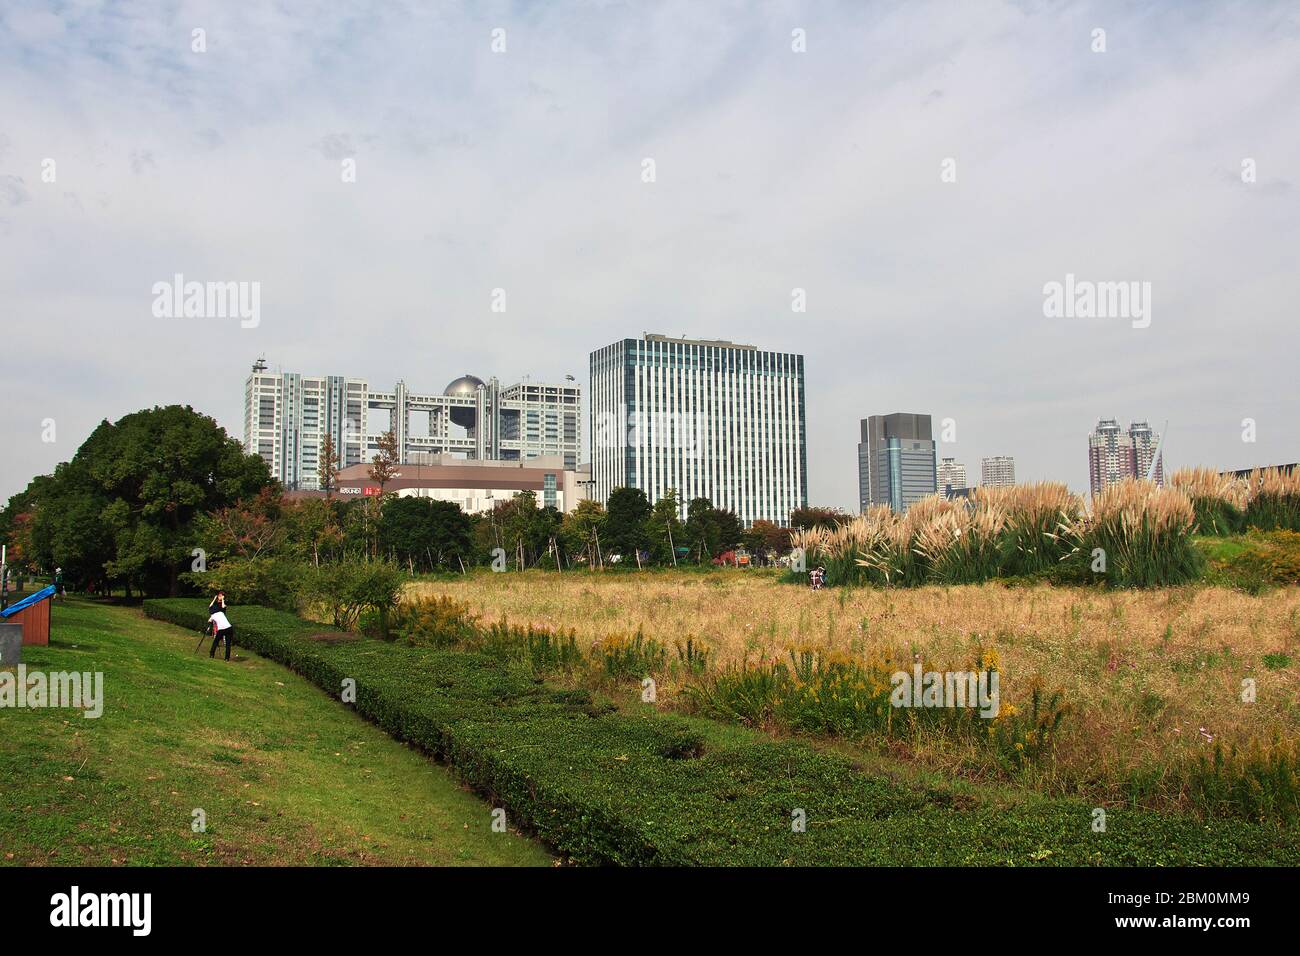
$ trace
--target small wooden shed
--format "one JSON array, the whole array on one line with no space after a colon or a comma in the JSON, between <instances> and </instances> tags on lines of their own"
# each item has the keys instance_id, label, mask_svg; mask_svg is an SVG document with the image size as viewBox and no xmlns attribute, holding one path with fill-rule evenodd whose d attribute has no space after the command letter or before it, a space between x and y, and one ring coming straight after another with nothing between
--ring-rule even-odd
<instances>
[{"instance_id":1,"label":"small wooden shed","mask_svg":"<svg viewBox=\"0 0 1300 956\"><path fill-rule=\"evenodd\" d=\"M54 596L56 589L52 585L34 593L0 611L0 619L5 623L21 623L23 627L23 645L48 645L50 634L51 600Z\"/></svg>"}]
</instances>

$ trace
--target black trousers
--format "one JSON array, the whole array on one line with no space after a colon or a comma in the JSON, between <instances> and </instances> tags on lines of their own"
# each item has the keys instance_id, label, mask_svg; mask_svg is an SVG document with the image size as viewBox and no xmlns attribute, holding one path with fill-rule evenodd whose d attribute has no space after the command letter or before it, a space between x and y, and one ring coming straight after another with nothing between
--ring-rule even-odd
<instances>
[{"instance_id":1,"label":"black trousers","mask_svg":"<svg viewBox=\"0 0 1300 956\"><path fill-rule=\"evenodd\" d=\"M232 640L233 627L216 630L210 650L210 657L214 657L218 642L224 639L225 645L225 660L230 660Z\"/></svg>"}]
</instances>

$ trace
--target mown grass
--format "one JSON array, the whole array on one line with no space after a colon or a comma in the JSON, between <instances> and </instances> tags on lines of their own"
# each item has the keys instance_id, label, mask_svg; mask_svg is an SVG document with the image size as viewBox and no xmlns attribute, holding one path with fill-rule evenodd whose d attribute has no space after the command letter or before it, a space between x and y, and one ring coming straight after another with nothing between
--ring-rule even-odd
<instances>
[{"instance_id":1,"label":"mown grass","mask_svg":"<svg viewBox=\"0 0 1300 956\"><path fill-rule=\"evenodd\" d=\"M145 618L140 611L74 599L54 605L50 647L24 647L23 661L29 669L105 672L104 713L96 720L69 710L0 710L0 862L12 865L340 864L433 865L546 865L551 858L540 845L516 832L492 833L491 810L427 757L395 741L296 675L238 646L231 664L192 651L199 636ZM207 812L206 833L192 832L192 812L198 807Z\"/></svg>"},{"instance_id":2,"label":"mown grass","mask_svg":"<svg viewBox=\"0 0 1300 956\"><path fill-rule=\"evenodd\" d=\"M1166 865L1293 864L1300 862L1300 832L1238 820L1198 821L1119 806L1108 808L1105 829L1097 830L1096 804L1007 791L926 786L867 772L835 751L709 720L665 714L652 705L614 706L585 689L559 687L491 654L363 640L322 642L307 637L316 627L279 612L242 607L239 625L254 644L332 692L351 679L357 685L357 711L401 739L411 740L447 761L469 782L506 808L511 817L577 862L637 865L903 865L982 864ZM203 618L201 601L147 601L148 613L185 625Z\"/></svg>"}]
</instances>

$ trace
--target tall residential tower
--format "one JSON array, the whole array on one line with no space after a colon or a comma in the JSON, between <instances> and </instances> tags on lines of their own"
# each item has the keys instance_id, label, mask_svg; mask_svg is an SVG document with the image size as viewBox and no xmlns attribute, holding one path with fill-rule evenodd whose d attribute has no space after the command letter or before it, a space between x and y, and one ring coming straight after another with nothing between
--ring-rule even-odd
<instances>
[{"instance_id":1,"label":"tall residential tower","mask_svg":"<svg viewBox=\"0 0 1300 956\"><path fill-rule=\"evenodd\" d=\"M1150 474L1157 484L1163 486L1163 454L1158 455L1159 437L1146 422L1132 422L1126 434L1115 419L1101 419L1089 437L1089 468L1091 493L1095 495L1106 488L1127 478L1145 478Z\"/></svg>"}]
</instances>

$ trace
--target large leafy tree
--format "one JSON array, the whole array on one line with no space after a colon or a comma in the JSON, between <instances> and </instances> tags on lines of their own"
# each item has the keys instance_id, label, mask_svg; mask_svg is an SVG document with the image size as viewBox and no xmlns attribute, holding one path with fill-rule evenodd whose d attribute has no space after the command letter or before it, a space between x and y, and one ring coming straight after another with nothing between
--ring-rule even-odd
<instances>
[{"instance_id":1,"label":"large leafy tree","mask_svg":"<svg viewBox=\"0 0 1300 956\"><path fill-rule=\"evenodd\" d=\"M651 512L651 507L644 492L637 488L620 487L612 490L607 503L605 525L602 537L606 553L620 553L624 559L635 561L635 554L640 549L644 549L647 543L646 522Z\"/></svg>"},{"instance_id":2,"label":"large leafy tree","mask_svg":"<svg viewBox=\"0 0 1300 956\"><path fill-rule=\"evenodd\" d=\"M7 546L6 559L11 569L31 571L36 569L38 563L33 535L34 527L34 513L42 487L48 485L52 480L51 476L40 476L31 482L28 488L12 496L4 508L0 510L0 538Z\"/></svg>"},{"instance_id":3,"label":"large leafy tree","mask_svg":"<svg viewBox=\"0 0 1300 956\"><path fill-rule=\"evenodd\" d=\"M705 497L696 497L688 503L687 519L684 530L685 543L690 549L690 557L697 562L706 562L719 552L717 533L713 520L714 509L711 500Z\"/></svg>"},{"instance_id":4,"label":"large leafy tree","mask_svg":"<svg viewBox=\"0 0 1300 956\"><path fill-rule=\"evenodd\" d=\"M457 556L463 558L471 554L471 527L469 517L453 502L416 497L396 497L385 505L379 525L380 548L386 555L390 554L403 566L431 569L438 566L459 567Z\"/></svg>"},{"instance_id":5,"label":"large leafy tree","mask_svg":"<svg viewBox=\"0 0 1300 956\"><path fill-rule=\"evenodd\" d=\"M712 518L719 550L715 552L714 558L723 552L733 550L740 545L744 532L743 524L733 510L725 509L714 509Z\"/></svg>"},{"instance_id":6,"label":"large leafy tree","mask_svg":"<svg viewBox=\"0 0 1300 956\"><path fill-rule=\"evenodd\" d=\"M250 455L212 419L186 406L165 406L133 413L114 423L102 422L68 462L60 465L46 482L33 484L35 503L32 532L34 549L41 565L61 565L72 582L109 578L151 593L178 594L180 573L191 568L193 549L205 547L195 524L199 516L225 508L244 498L252 498L274 484L261 457Z\"/></svg>"},{"instance_id":7,"label":"large leafy tree","mask_svg":"<svg viewBox=\"0 0 1300 956\"><path fill-rule=\"evenodd\" d=\"M706 561L736 547L742 540L744 529L736 514L729 510L715 508L709 498L699 497L691 500L688 506L687 520L683 530L684 544L691 549L690 555L693 560Z\"/></svg>"}]
</instances>

